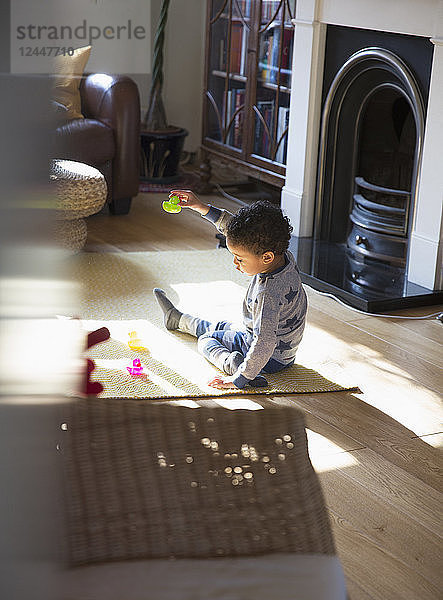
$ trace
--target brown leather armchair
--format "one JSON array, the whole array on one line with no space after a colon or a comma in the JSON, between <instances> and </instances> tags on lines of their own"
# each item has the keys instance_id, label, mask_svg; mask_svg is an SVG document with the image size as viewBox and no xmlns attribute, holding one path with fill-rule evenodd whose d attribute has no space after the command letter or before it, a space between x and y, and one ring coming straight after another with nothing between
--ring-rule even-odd
<instances>
[{"instance_id":1,"label":"brown leather armchair","mask_svg":"<svg viewBox=\"0 0 443 600\"><path fill-rule=\"evenodd\" d=\"M81 80L80 90L83 119L66 120L63 115L63 107L57 106L57 126L55 132L53 151L53 157L75 160L86 163L99 169L105 177L108 188L107 200L111 214L127 214L130 209L132 197L138 194L139 180L140 137L140 102L138 88L132 79L124 75L90 74Z\"/></svg>"}]
</instances>

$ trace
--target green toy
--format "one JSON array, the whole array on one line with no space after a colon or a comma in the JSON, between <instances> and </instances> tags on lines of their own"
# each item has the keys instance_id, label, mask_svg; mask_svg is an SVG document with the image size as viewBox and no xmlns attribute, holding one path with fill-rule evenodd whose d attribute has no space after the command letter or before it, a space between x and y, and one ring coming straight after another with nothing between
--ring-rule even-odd
<instances>
[{"instance_id":1,"label":"green toy","mask_svg":"<svg viewBox=\"0 0 443 600\"><path fill-rule=\"evenodd\" d=\"M177 213L181 212L182 208L178 204L180 200L178 196L174 195L170 197L168 201L164 201L162 205L164 210L169 213Z\"/></svg>"}]
</instances>

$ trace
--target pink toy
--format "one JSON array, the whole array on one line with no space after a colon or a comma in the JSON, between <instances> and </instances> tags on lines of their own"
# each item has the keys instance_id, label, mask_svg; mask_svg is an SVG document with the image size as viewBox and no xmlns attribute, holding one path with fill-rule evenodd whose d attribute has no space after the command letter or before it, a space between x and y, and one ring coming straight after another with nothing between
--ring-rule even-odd
<instances>
[{"instance_id":1,"label":"pink toy","mask_svg":"<svg viewBox=\"0 0 443 600\"><path fill-rule=\"evenodd\" d=\"M133 360L133 366L131 367L126 367L128 371L131 375L139 375L143 374L143 367L139 358L137 358Z\"/></svg>"}]
</instances>

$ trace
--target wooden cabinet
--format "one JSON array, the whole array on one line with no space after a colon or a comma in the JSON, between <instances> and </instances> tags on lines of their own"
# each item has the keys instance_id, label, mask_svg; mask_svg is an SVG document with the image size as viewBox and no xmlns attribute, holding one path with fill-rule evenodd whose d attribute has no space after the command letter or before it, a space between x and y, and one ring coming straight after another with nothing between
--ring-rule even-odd
<instances>
[{"instance_id":1,"label":"wooden cabinet","mask_svg":"<svg viewBox=\"0 0 443 600\"><path fill-rule=\"evenodd\" d=\"M216 157L222 161L229 161L245 174L281 187L284 183L291 83L291 72L294 29L291 19L295 18L295 0L208 0L207 19L206 57L202 147L204 159L201 171L203 181L210 179L210 159Z\"/></svg>"}]
</instances>

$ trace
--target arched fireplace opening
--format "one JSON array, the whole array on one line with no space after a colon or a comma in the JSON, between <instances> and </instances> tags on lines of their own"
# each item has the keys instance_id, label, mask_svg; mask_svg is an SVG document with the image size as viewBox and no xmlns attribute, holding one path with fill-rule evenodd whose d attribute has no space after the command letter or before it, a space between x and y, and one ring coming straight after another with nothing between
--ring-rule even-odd
<instances>
[{"instance_id":1,"label":"arched fireplace opening","mask_svg":"<svg viewBox=\"0 0 443 600\"><path fill-rule=\"evenodd\" d=\"M357 129L352 207L349 216L347 246L353 253L383 261L387 263L404 267L406 263L409 218L411 211L411 202L417 139L415 122L410 105L398 89L385 85L373 91L361 113L361 117Z\"/></svg>"},{"instance_id":2,"label":"arched fireplace opening","mask_svg":"<svg viewBox=\"0 0 443 600\"><path fill-rule=\"evenodd\" d=\"M384 294L386 286L401 285L397 270L406 268L409 236L416 198L421 158L424 123L424 111L421 93L413 75L401 59L389 50L370 46L354 53L338 71L329 89L323 108L319 156L316 207L315 236L317 240L346 246L348 289L370 289Z\"/></svg>"}]
</instances>

